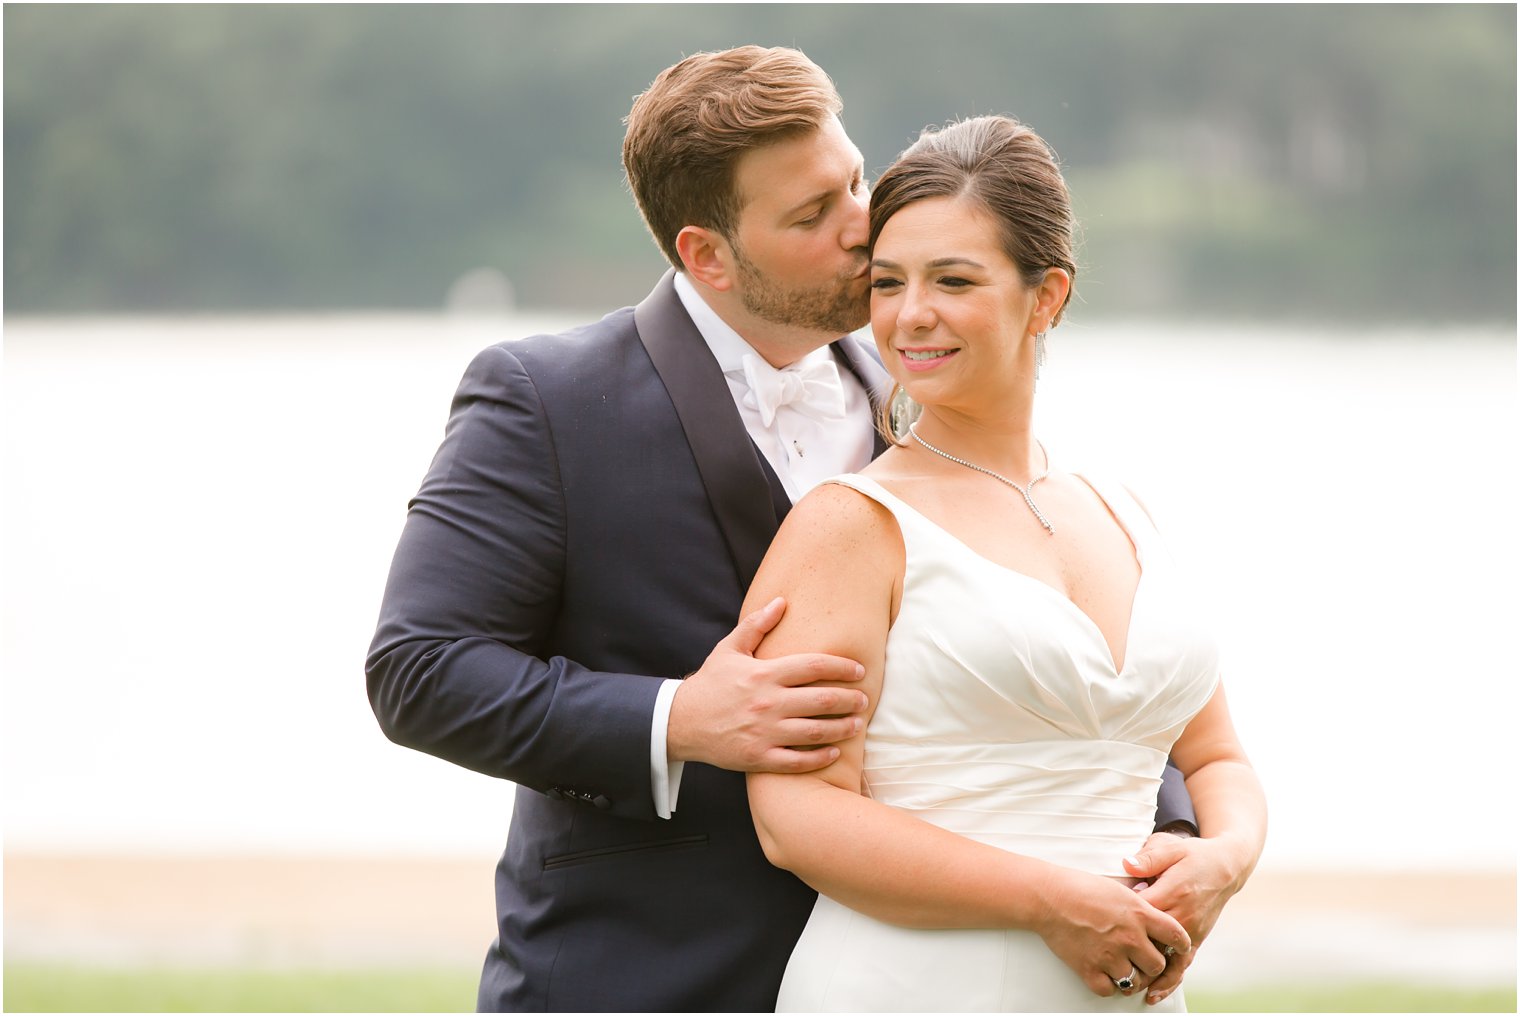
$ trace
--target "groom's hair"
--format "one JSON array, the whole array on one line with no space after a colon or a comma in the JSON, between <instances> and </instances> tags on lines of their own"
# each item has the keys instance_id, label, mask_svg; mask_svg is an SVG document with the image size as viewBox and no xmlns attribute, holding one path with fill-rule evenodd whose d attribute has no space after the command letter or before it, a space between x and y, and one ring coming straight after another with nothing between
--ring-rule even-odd
<instances>
[{"instance_id":1,"label":"groom's hair","mask_svg":"<svg viewBox=\"0 0 1520 1016\"><path fill-rule=\"evenodd\" d=\"M674 267L683 268L674 242L681 229L689 225L712 229L731 241L742 206L735 184L735 170L740 157L749 151L818 130L843 107L831 79L799 50L745 46L720 52L695 54L664 70L635 102L627 118L622 157L629 186L651 235Z\"/></svg>"}]
</instances>

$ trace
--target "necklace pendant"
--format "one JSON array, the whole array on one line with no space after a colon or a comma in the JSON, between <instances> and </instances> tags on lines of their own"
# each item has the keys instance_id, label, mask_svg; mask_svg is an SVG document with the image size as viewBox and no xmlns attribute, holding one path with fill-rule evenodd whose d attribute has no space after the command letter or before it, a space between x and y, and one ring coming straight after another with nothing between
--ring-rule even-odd
<instances>
[{"instance_id":1,"label":"necklace pendant","mask_svg":"<svg viewBox=\"0 0 1520 1016\"><path fill-rule=\"evenodd\" d=\"M1046 471L1040 475L1031 479L1026 486L1022 486L1010 479L992 470L952 455L927 442L918 435L915 424L909 427L909 432L915 441L927 450L954 463L989 476L1012 488L1020 493L1033 514L1049 535L1054 535L1054 528L1032 499L1030 491L1034 485L1049 476L1049 457L1046 453Z\"/></svg>"},{"instance_id":2,"label":"necklace pendant","mask_svg":"<svg viewBox=\"0 0 1520 1016\"><path fill-rule=\"evenodd\" d=\"M1055 531L1052 525L1032 499L1027 491L1023 491L1024 497L1030 509L1042 526L1046 529L1049 534L1053 535Z\"/></svg>"}]
</instances>

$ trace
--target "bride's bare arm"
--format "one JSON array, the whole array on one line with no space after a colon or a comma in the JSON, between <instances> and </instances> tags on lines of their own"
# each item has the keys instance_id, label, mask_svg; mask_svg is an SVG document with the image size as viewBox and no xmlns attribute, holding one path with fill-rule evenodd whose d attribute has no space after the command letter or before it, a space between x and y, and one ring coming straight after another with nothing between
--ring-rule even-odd
<instances>
[{"instance_id":1,"label":"bride's bare arm","mask_svg":"<svg viewBox=\"0 0 1520 1016\"><path fill-rule=\"evenodd\" d=\"M996 927L1034 930L1099 995L1113 995L1113 979L1135 966L1154 977L1166 963L1152 940L1184 951L1191 946L1181 926L1119 883L1015 854L952 833L861 795L864 732L838 744L842 755L832 765L808 775L750 774L748 784L755 825L769 860L846 905L889 923L926 928ZM846 488L826 484L793 508L752 586L745 611L780 594L788 600L788 612L755 653L765 658L801 651L824 652L858 660L867 672L859 687L869 697L868 720L881 692L886 639L900 597L904 550L895 520L882 506Z\"/></svg>"},{"instance_id":2,"label":"bride's bare arm","mask_svg":"<svg viewBox=\"0 0 1520 1016\"><path fill-rule=\"evenodd\" d=\"M1237 890L1251 874L1263 848L1267 829L1267 807L1263 790L1234 729L1222 685L1217 688L1207 705L1188 725L1173 750L1173 759L1182 772L1197 815L1201 837L1219 845L1229 856Z\"/></svg>"},{"instance_id":3,"label":"bride's bare arm","mask_svg":"<svg viewBox=\"0 0 1520 1016\"><path fill-rule=\"evenodd\" d=\"M1267 824L1267 807L1263 790L1236 735L1221 685L1204 709L1192 720L1173 749L1173 759L1181 769L1199 820L1199 838L1180 839L1160 834L1152 836L1133 864L1126 860L1127 869L1151 882L1143 897L1181 922L1198 944L1210 933L1228 900L1241 889L1255 867L1264 846ZM1148 989L1148 998L1163 999L1181 980L1194 954L1172 958L1167 971Z\"/></svg>"}]
</instances>

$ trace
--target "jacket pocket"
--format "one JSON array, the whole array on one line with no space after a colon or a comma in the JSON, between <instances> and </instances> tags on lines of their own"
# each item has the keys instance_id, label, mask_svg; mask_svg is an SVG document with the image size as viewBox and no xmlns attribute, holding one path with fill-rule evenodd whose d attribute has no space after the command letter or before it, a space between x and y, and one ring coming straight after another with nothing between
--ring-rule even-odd
<instances>
[{"instance_id":1,"label":"jacket pocket","mask_svg":"<svg viewBox=\"0 0 1520 1016\"><path fill-rule=\"evenodd\" d=\"M546 857L543 864L543 870L548 871L600 861L636 855L677 851L705 846L709 838L707 834L697 834L673 839L625 844L590 849Z\"/></svg>"}]
</instances>

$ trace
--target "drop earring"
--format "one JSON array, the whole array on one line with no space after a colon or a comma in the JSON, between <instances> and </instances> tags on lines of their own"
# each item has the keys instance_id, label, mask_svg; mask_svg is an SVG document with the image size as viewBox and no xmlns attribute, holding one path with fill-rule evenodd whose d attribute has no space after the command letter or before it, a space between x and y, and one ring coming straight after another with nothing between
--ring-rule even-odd
<instances>
[{"instance_id":1,"label":"drop earring","mask_svg":"<svg viewBox=\"0 0 1520 1016\"><path fill-rule=\"evenodd\" d=\"M1036 333L1035 340L1035 381L1038 382L1040 375L1040 370L1044 363L1046 356L1045 331L1042 330Z\"/></svg>"}]
</instances>

